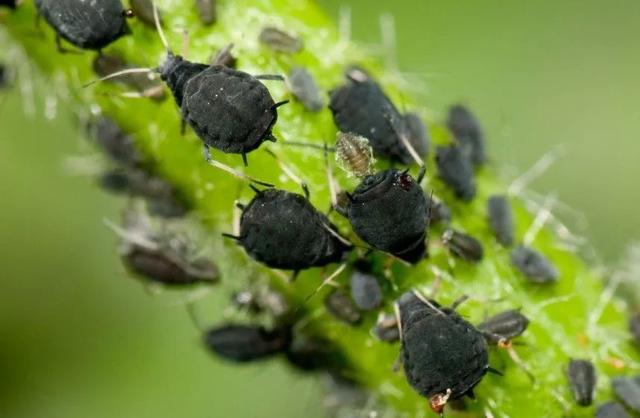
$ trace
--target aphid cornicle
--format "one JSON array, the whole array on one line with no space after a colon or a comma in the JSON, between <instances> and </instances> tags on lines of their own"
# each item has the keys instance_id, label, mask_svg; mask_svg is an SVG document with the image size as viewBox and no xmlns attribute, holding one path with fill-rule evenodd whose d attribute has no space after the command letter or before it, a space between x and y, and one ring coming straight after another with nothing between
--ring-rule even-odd
<instances>
[{"instance_id":1,"label":"aphid cornicle","mask_svg":"<svg viewBox=\"0 0 640 418\"><path fill-rule=\"evenodd\" d=\"M302 67L295 67L290 70L287 79L287 83L292 94L299 102L303 104L306 109L312 112L319 112L324 106L317 83L309 71Z\"/></svg>"},{"instance_id":2,"label":"aphid cornicle","mask_svg":"<svg viewBox=\"0 0 640 418\"><path fill-rule=\"evenodd\" d=\"M458 143L468 156L474 165L478 166L482 164L486 161L485 150L485 142L483 133L479 123L473 114L463 105L454 105L449 110L447 124L453 135L456 139Z\"/></svg>"},{"instance_id":3,"label":"aphid cornicle","mask_svg":"<svg viewBox=\"0 0 640 418\"><path fill-rule=\"evenodd\" d=\"M85 1L81 0L35 0L35 4L39 13L56 32L56 41L60 50L60 37L78 47L83 49L100 50L130 31L125 18L132 16L132 13L124 8L120 0Z\"/></svg>"},{"instance_id":4,"label":"aphid cornicle","mask_svg":"<svg viewBox=\"0 0 640 418\"><path fill-rule=\"evenodd\" d=\"M304 196L278 189L267 189L258 192L253 199L246 207L242 207L239 236L234 238L252 258L272 268L298 271L312 267L321 266L342 260L351 247L338 238L336 228L323 214L316 210Z\"/></svg>"},{"instance_id":5,"label":"aphid cornicle","mask_svg":"<svg viewBox=\"0 0 640 418\"><path fill-rule=\"evenodd\" d=\"M303 47L303 43L301 39L277 28L268 26L262 29L259 35L259 41L275 51L292 54L301 51Z\"/></svg>"},{"instance_id":6,"label":"aphid cornicle","mask_svg":"<svg viewBox=\"0 0 640 418\"><path fill-rule=\"evenodd\" d=\"M370 268L366 262L358 262L354 267L350 280L351 296L358 308L367 311L376 309L382 304L382 291L376 277L370 273Z\"/></svg>"},{"instance_id":7,"label":"aphid cornicle","mask_svg":"<svg viewBox=\"0 0 640 418\"><path fill-rule=\"evenodd\" d=\"M487 203L487 212L489 225L498 242L504 246L512 246L514 239L514 232L513 217L510 204L506 196L496 195L489 197Z\"/></svg>"},{"instance_id":8,"label":"aphid cornicle","mask_svg":"<svg viewBox=\"0 0 640 418\"><path fill-rule=\"evenodd\" d=\"M406 135L416 151L427 149L423 144L413 144L411 138L421 142L422 132L410 132L409 129L417 129L413 116L409 117L410 125L406 123L404 118L379 86L364 70L357 68L350 68L346 74L347 81L345 85L331 91L329 107L333 114L334 121L341 132L353 133L368 138L375 154L382 157L408 164L414 162L413 158L405 146L399 135ZM426 153L418 155L424 157Z\"/></svg>"},{"instance_id":9,"label":"aphid cornicle","mask_svg":"<svg viewBox=\"0 0 640 418\"><path fill-rule=\"evenodd\" d=\"M628 377L617 377L612 380L612 388L617 397L629 408L635 412L640 414L640 375L634 378Z\"/></svg>"},{"instance_id":10,"label":"aphid cornicle","mask_svg":"<svg viewBox=\"0 0 640 418\"><path fill-rule=\"evenodd\" d=\"M632 418L621 404L617 402L608 402L598 407L595 416L597 418Z\"/></svg>"},{"instance_id":11,"label":"aphid cornicle","mask_svg":"<svg viewBox=\"0 0 640 418\"><path fill-rule=\"evenodd\" d=\"M483 257L483 248L481 244L478 240L471 236L452 229L447 229L442 236L442 242L449 250L453 255L469 262L480 262Z\"/></svg>"},{"instance_id":12,"label":"aphid cornicle","mask_svg":"<svg viewBox=\"0 0 640 418\"><path fill-rule=\"evenodd\" d=\"M595 389L597 381L595 367L589 360L578 360L572 359L569 363L567 370L567 375L569 383L574 399L579 406L588 406L592 404Z\"/></svg>"},{"instance_id":13,"label":"aphid cornicle","mask_svg":"<svg viewBox=\"0 0 640 418\"><path fill-rule=\"evenodd\" d=\"M208 348L213 352L224 359L231 361L240 363L254 361L268 358L280 353L284 353L290 342L290 331L284 328L277 328L269 330L261 326L232 324L228 324L208 330L203 336L203 339Z\"/></svg>"},{"instance_id":14,"label":"aphid cornicle","mask_svg":"<svg viewBox=\"0 0 640 418\"><path fill-rule=\"evenodd\" d=\"M470 201L476 196L476 186L472 163L459 146L452 145L445 147L436 147L436 162L439 176L453 191L456 197L465 201Z\"/></svg>"},{"instance_id":15,"label":"aphid cornicle","mask_svg":"<svg viewBox=\"0 0 640 418\"><path fill-rule=\"evenodd\" d=\"M534 283L549 283L557 281L558 277L558 272L552 263L541 253L531 248L521 245L514 249L511 253L510 259L513 265L530 281Z\"/></svg>"},{"instance_id":16,"label":"aphid cornicle","mask_svg":"<svg viewBox=\"0 0 640 418\"><path fill-rule=\"evenodd\" d=\"M407 171L401 171L391 168L365 177L349 197L348 207L339 209L348 219L355 233L364 241L376 249L389 253L403 260L414 264L419 262L424 256L426 252L426 232L428 220L428 206L426 196L419 184L424 174L423 170L416 181Z\"/></svg>"},{"instance_id":17,"label":"aphid cornicle","mask_svg":"<svg viewBox=\"0 0 640 418\"><path fill-rule=\"evenodd\" d=\"M337 319L351 325L355 325L359 323L362 317L355 304L349 297L348 295L339 290L335 290L326 297L324 304L328 312Z\"/></svg>"},{"instance_id":18,"label":"aphid cornicle","mask_svg":"<svg viewBox=\"0 0 640 418\"><path fill-rule=\"evenodd\" d=\"M419 393L428 398L432 409L441 414L447 402L466 396L473 397L473 389L488 371L492 370L489 366L487 344L482 334L474 326L463 319L451 308L442 307L436 302L430 300L428 304L421 300L412 292L407 292L397 301L400 314L402 342L402 355L406 377L411 386Z\"/></svg>"},{"instance_id":19,"label":"aphid cornicle","mask_svg":"<svg viewBox=\"0 0 640 418\"><path fill-rule=\"evenodd\" d=\"M489 343L494 344L498 344L504 340L510 340L521 335L527 328L530 320L518 310L507 310L491 317L478 325L477 328L482 332Z\"/></svg>"}]
</instances>

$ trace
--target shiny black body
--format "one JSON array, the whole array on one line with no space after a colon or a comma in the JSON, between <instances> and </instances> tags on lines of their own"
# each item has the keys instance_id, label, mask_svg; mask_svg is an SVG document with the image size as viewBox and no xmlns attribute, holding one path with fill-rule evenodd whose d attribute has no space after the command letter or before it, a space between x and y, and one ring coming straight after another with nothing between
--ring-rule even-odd
<instances>
[{"instance_id":1,"label":"shiny black body","mask_svg":"<svg viewBox=\"0 0 640 418\"><path fill-rule=\"evenodd\" d=\"M480 262L483 258L483 248L480 242L472 236L452 229L446 230L443 235L442 241L453 255L466 261L473 262Z\"/></svg>"},{"instance_id":2,"label":"shiny black body","mask_svg":"<svg viewBox=\"0 0 640 418\"><path fill-rule=\"evenodd\" d=\"M330 314L341 321L351 325L355 325L359 323L361 319L361 315L357 307L348 295L337 289L327 296L324 302L325 307Z\"/></svg>"},{"instance_id":3,"label":"shiny black body","mask_svg":"<svg viewBox=\"0 0 640 418\"><path fill-rule=\"evenodd\" d=\"M449 129L461 147L469 157L473 164L477 166L481 165L486 161L485 150L485 141L481 126L473 114L463 105L455 105L450 108L447 123Z\"/></svg>"},{"instance_id":4,"label":"shiny black body","mask_svg":"<svg viewBox=\"0 0 640 418\"><path fill-rule=\"evenodd\" d=\"M205 343L211 351L224 359L234 362L242 363L264 359L271 357L277 354L284 353L290 342L290 334L289 330L277 328L272 330L269 330L261 326L249 325L228 324L220 327L208 330L203 337Z\"/></svg>"},{"instance_id":5,"label":"shiny black body","mask_svg":"<svg viewBox=\"0 0 640 418\"><path fill-rule=\"evenodd\" d=\"M554 265L541 253L531 248L522 245L515 248L512 252L510 258L513 265L530 281L534 283L549 283L557 281L558 277L558 273Z\"/></svg>"},{"instance_id":6,"label":"shiny black body","mask_svg":"<svg viewBox=\"0 0 640 418\"><path fill-rule=\"evenodd\" d=\"M423 258L426 252L426 246L425 241L428 217L427 200L421 187L409 174L392 168L372 175L366 176L351 195L346 213L355 233L364 241L376 249L387 252L410 263L417 263Z\"/></svg>"},{"instance_id":7,"label":"shiny black body","mask_svg":"<svg viewBox=\"0 0 640 418\"><path fill-rule=\"evenodd\" d=\"M167 60L159 70L162 78L170 88L178 105L181 109L182 117L192 128L205 145L227 153L246 154L257 148L266 140L273 140L271 130L277 120L277 107L266 87L256 78L246 73L220 65L208 65L189 62L179 56L168 54Z\"/></svg>"},{"instance_id":8,"label":"shiny black body","mask_svg":"<svg viewBox=\"0 0 640 418\"><path fill-rule=\"evenodd\" d=\"M498 195L490 196L487 202L487 214L490 227L498 242L504 246L511 246L514 241L514 225L513 216L510 204L506 196Z\"/></svg>"},{"instance_id":9,"label":"shiny black body","mask_svg":"<svg viewBox=\"0 0 640 418\"><path fill-rule=\"evenodd\" d=\"M426 140L426 134L421 131L416 116L409 116L409 125L405 124L405 119L386 95L378 84L363 71L355 68L347 73L347 82L342 86L331 91L329 107L332 111L334 120L340 131L348 133L355 133L368 139L376 155L407 164L414 161L399 138L399 134L408 134L415 149L426 153L429 144L420 143ZM408 131L416 128L416 132Z\"/></svg>"},{"instance_id":10,"label":"shiny black body","mask_svg":"<svg viewBox=\"0 0 640 418\"><path fill-rule=\"evenodd\" d=\"M510 340L521 335L527 328L530 320L518 310L507 310L491 317L477 326L478 330L482 332L489 343L493 344L497 344L502 340Z\"/></svg>"},{"instance_id":11,"label":"shiny black body","mask_svg":"<svg viewBox=\"0 0 640 418\"><path fill-rule=\"evenodd\" d=\"M567 375L569 383L574 399L579 406L587 406L591 405L593 401L593 397L597 381L595 367L589 360L577 360L571 359L567 368Z\"/></svg>"},{"instance_id":12,"label":"shiny black body","mask_svg":"<svg viewBox=\"0 0 640 418\"><path fill-rule=\"evenodd\" d=\"M268 189L259 192L243 210L240 225L240 235L238 241L252 258L270 267L288 270L301 270L340 261L351 248L339 240L327 228L336 229L323 214L316 210L306 198L301 195L277 189Z\"/></svg>"},{"instance_id":13,"label":"shiny black body","mask_svg":"<svg viewBox=\"0 0 640 418\"><path fill-rule=\"evenodd\" d=\"M640 413L640 375L634 378L628 377L617 377L612 380L612 387L615 394L626 406L637 413Z\"/></svg>"},{"instance_id":14,"label":"shiny black body","mask_svg":"<svg viewBox=\"0 0 640 418\"><path fill-rule=\"evenodd\" d=\"M76 46L83 49L100 50L130 31L126 22L126 12L120 0L83 1L79 0L34 0L39 13L49 23L59 36Z\"/></svg>"},{"instance_id":15,"label":"shiny black body","mask_svg":"<svg viewBox=\"0 0 640 418\"><path fill-rule=\"evenodd\" d=\"M399 301L402 329L402 356L407 380L417 392L428 398L451 391L451 400L467 395L472 396L473 389L489 370L487 344L483 336L474 326L463 319L452 309L441 307L434 301L429 301L438 311L429 306L409 292L404 294Z\"/></svg>"},{"instance_id":16,"label":"shiny black body","mask_svg":"<svg viewBox=\"0 0 640 418\"><path fill-rule=\"evenodd\" d=\"M436 147L436 162L439 176L453 191L456 197L464 201L470 201L476 196L476 188L475 179L472 162L459 146L452 145L445 147Z\"/></svg>"},{"instance_id":17,"label":"shiny black body","mask_svg":"<svg viewBox=\"0 0 640 418\"><path fill-rule=\"evenodd\" d=\"M362 263L358 263L355 267L350 279L351 296L356 305L361 309L367 311L377 309L382 304L382 291L376 277L370 273L368 266Z\"/></svg>"}]
</instances>

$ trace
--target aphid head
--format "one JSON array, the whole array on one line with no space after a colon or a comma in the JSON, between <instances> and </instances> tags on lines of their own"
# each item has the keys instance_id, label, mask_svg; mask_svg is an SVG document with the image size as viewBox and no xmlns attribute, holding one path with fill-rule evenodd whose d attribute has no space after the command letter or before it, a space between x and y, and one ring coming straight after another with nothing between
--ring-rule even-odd
<instances>
[{"instance_id":1,"label":"aphid head","mask_svg":"<svg viewBox=\"0 0 640 418\"><path fill-rule=\"evenodd\" d=\"M443 394L436 394L429 398L429 404L432 410L437 413L443 416L443 412L444 408L448 401L452 393L451 389L447 389L447 391Z\"/></svg>"}]
</instances>

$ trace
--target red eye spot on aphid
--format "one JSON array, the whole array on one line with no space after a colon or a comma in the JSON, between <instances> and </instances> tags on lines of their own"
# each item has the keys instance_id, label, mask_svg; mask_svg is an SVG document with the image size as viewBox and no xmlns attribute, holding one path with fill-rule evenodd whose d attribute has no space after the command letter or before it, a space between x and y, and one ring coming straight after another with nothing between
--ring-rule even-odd
<instances>
[{"instance_id":1,"label":"red eye spot on aphid","mask_svg":"<svg viewBox=\"0 0 640 418\"><path fill-rule=\"evenodd\" d=\"M409 174L405 173L401 173L398 177L398 183L401 188L405 190L409 190L411 188L413 181L412 177Z\"/></svg>"}]
</instances>

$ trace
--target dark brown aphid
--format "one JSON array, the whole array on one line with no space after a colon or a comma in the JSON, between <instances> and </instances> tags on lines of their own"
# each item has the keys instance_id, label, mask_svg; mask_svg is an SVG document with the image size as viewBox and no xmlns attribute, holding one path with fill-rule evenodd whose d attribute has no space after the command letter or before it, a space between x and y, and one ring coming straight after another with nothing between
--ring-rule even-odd
<instances>
[{"instance_id":1,"label":"dark brown aphid","mask_svg":"<svg viewBox=\"0 0 640 418\"><path fill-rule=\"evenodd\" d=\"M263 28L259 36L259 41L263 44L276 51L287 53L295 53L301 51L303 47L303 43L301 39L285 32L277 28L268 26Z\"/></svg>"},{"instance_id":2,"label":"dark brown aphid","mask_svg":"<svg viewBox=\"0 0 640 418\"><path fill-rule=\"evenodd\" d=\"M166 98L166 96L163 83L158 79L153 79L149 73L131 73L111 80L124 85L135 90L141 96L150 98L154 100L160 101ZM93 71L100 77L105 77L111 74L128 69L135 68L134 66L130 65L121 57L116 55L100 54L93 60Z\"/></svg>"},{"instance_id":3,"label":"dark brown aphid","mask_svg":"<svg viewBox=\"0 0 640 418\"><path fill-rule=\"evenodd\" d=\"M512 246L514 239L514 228L512 210L509 202L506 196L494 195L489 198L487 202L487 212L489 225L498 242L504 246Z\"/></svg>"},{"instance_id":4,"label":"dark brown aphid","mask_svg":"<svg viewBox=\"0 0 640 418\"><path fill-rule=\"evenodd\" d=\"M208 348L223 359L240 363L248 362L265 359L281 353L284 353L290 342L290 330L283 328L277 328L269 330L261 326L232 324L228 324L208 330L204 335L203 339Z\"/></svg>"},{"instance_id":5,"label":"dark brown aphid","mask_svg":"<svg viewBox=\"0 0 640 418\"><path fill-rule=\"evenodd\" d=\"M518 310L507 310L491 317L477 326L478 329L482 332L489 343L494 344L498 344L503 341L508 341L521 335L527 328L530 320Z\"/></svg>"},{"instance_id":6,"label":"dark brown aphid","mask_svg":"<svg viewBox=\"0 0 640 418\"><path fill-rule=\"evenodd\" d=\"M336 318L350 325L355 325L359 323L361 319L361 315L356 306L348 295L338 290L328 295L324 303L327 310L330 313Z\"/></svg>"},{"instance_id":7,"label":"dark brown aphid","mask_svg":"<svg viewBox=\"0 0 640 418\"><path fill-rule=\"evenodd\" d=\"M620 403L616 402L609 402L600 406L597 410L595 416L597 418L631 418L631 417Z\"/></svg>"},{"instance_id":8,"label":"dark brown aphid","mask_svg":"<svg viewBox=\"0 0 640 418\"><path fill-rule=\"evenodd\" d=\"M453 145L445 147L436 147L436 162L439 176L453 191L456 197L465 201L470 201L476 196L476 190L475 177L472 162L459 146Z\"/></svg>"},{"instance_id":9,"label":"dark brown aphid","mask_svg":"<svg viewBox=\"0 0 640 418\"><path fill-rule=\"evenodd\" d=\"M632 335L638 345L640 345L640 313L635 313L631 318L629 322L629 328Z\"/></svg>"},{"instance_id":10,"label":"dark brown aphid","mask_svg":"<svg viewBox=\"0 0 640 418\"><path fill-rule=\"evenodd\" d=\"M537 251L521 245L517 247L512 251L510 259L513 265L530 281L534 283L551 283L557 281L558 277L558 273L555 267L544 255Z\"/></svg>"},{"instance_id":11,"label":"dark brown aphid","mask_svg":"<svg viewBox=\"0 0 640 418\"><path fill-rule=\"evenodd\" d=\"M388 314L380 313L377 320L375 327L373 329L374 334L382 341L389 342L394 342L399 340L400 334L397 320L396 316L392 314Z\"/></svg>"},{"instance_id":12,"label":"dark brown aphid","mask_svg":"<svg viewBox=\"0 0 640 418\"><path fill-rule=\"evenodd\" d=\"M134 13L135 17L148 26L155 27L155 24L153 10L153 5L152 0L129 0L130 6Z\"/></svg>"},{"instance_id":13,"label":"dark brown aphid","mask_svg":"<svg viewBox=\"0 0 640 418\"><path fill-rule=\"evenodd\" d=\"M339 166L349 173L359 177L364 177L372 174L374 161L373 152L368 140L361 136L351 133L337 132L336 149L335 159Z\"/></svg>"},{"instance_id":14,"label":"dark brown aphid","mask_svg":"<svg viewBox=\"0 0 640 418\"><path fill-rule=\"evenodd\" d=\"M483 248L480 242L471 236L452 229L447 229L442 236L442 241L453 255L466 261L473 262L478 262L482 260L483 256Z\"/></svg>"},{"instance_id":15,"label":"dark brown aphid","mask_svg":"<svg viewBox=\"0 0 640 418\"><path fill-rule=\"evenodd\" d=\"M572 360L569 363L567 370L567 375L573 396L578 405L583 406L588 406L592 404L594 393L597 381L595 367L589 360Z\"/></svg>"},{"instance_id":16,"label":"dark brown aphid","mask_svg":"<svg viewBox=\"0 0 640 418\"><path fill-rule=\"evenodd\" d=\"M214 23L217 19L217 0L196 0L195 2L197 7L200 19L204 25L209 25Z\"/></svg>"},{"instance_id":17,"label":"dark brown aphid","mask_svg":"<svg viewBox=\"0 0 640 418\"><path fill-rule=\"evenodd\" d=\"M637 413L640 413L640 375L634 378L628 377L620 377L612 379L612 388L617 397L628 407Z\"/></svg>"}]
</instances>

